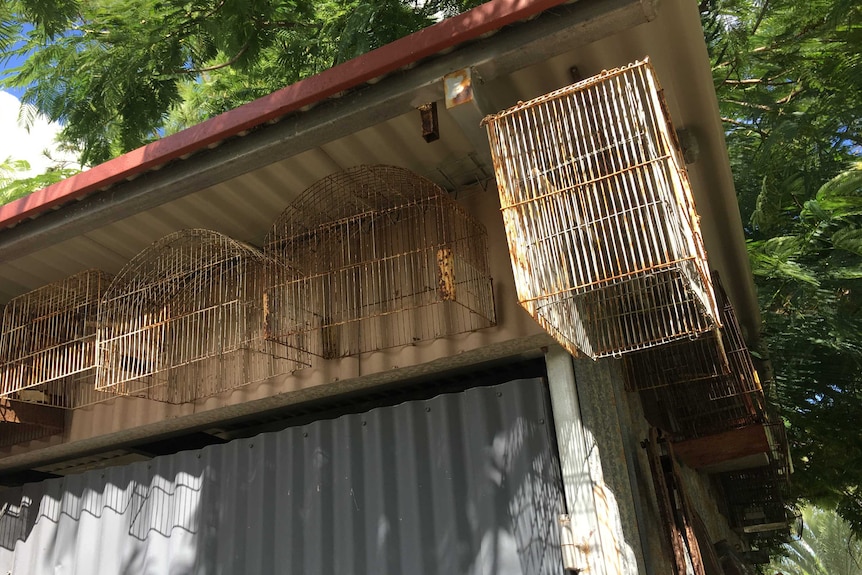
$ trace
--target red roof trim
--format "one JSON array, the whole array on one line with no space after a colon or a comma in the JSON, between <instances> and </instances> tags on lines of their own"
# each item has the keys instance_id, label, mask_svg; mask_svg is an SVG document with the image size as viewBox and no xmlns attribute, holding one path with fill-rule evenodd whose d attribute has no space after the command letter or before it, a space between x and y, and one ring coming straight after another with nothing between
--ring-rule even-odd
<instances>
[{"instance_id":1,"label":"red roof trim","mask_svg":"<svg viewBox=\"0 0 862 575\"><path fill-rule=\"evenodd\" d=\"M0 227L6 227L139 173L188 154L316 102L459 44L542 12L568 0L492 0L469 11L448 19L261 98L180 132L156 141L99 165L65 180L0 207Z\"/></svg>"}]
</instances>

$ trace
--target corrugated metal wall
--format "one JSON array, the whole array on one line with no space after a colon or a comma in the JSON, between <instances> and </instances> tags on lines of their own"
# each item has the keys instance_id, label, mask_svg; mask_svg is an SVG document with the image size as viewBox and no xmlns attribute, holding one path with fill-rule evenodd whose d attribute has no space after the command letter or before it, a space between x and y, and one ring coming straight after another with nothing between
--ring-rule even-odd
<instances>
[{"instance_id":1,"label":"corrugated metal wall","mask_svg":"<svg viewBox=\"0 0 862 575\"><path fill-rule=\"evenodd\" d=\"M0 494L0 572L18 575L62 574L229 574L274 573L314 574L546 574L562 572L556 523L562 507L558 461L551 437L553 429L543 384L538 380L521 380L374 410L142 462L29 485Z\"/></svg>"}]
</instances>

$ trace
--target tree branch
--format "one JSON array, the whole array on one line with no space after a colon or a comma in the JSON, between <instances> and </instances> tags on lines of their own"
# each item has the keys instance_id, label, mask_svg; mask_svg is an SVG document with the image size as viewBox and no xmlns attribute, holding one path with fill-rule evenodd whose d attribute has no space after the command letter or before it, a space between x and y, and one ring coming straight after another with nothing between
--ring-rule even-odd
<instances>
[{"instance_id":1,"label":"tree branch","mask_svg":"<svg viewBox=\"0 0 862 575\"><path fill-rule=\"evenodd\" d=\"M721 121L742 128L752 131L758 134L763 138L767 138L767 133L751 124L725 117L721 117Z\"/></svg>"},{"instance_id":2,"label":"tree branch","mask_svg":"<svg viewBox=\"0 0 862 575\"><path fill-rule=\"evenodd\" d=\"M233 57L226 61L219 64L196 69L186 69L179 72L187 74L188 73L197 74L209 72L231 66L239 60L249 48L249 42L247 41Z\"/></svg>"},{"instance_id":3,"label":"tree branch","mask_svg":"<svg viewBox=\"0 0 862 575\"><path fill-rule=\"evenodd\" d=\"M755 85L760 84L768 86L777 86L795 84L797 81L789 80L774 82L768 78L752 78L748 79L736 80L728 79L723 82L730 85Z\"/></svg>"},{"instance_id":4,"label":"tree branch","mask_svg":"<svg viewBox=\"0 0 862 575\"><path fill-rule=\"evenodd\" d=\"M724 102L737 105L743 107L757 109L765 111L772 111L772 108L768 106L760 104L756 104L748 102L733 100L725 99Z\"/></svg>"}]
</instances>

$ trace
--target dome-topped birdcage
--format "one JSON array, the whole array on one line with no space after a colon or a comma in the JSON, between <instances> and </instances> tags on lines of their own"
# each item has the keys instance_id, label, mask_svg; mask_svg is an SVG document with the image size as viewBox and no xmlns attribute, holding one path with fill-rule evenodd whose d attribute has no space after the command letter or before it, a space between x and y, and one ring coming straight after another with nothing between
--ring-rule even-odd
<instances>
[{"instance_id":1,"label":"dome-topped birdcage","mask_svg":"<svg viewBox=\"0 0 862 575\"><path fill-rule=\"evenodd\" d=\"M264 256L259 250L213 231L194 229L176 232L160 239L133 258L114 279L103 298L99 313L98 388L174 403L181 403L212 395L275 375L291 372L304 364L298 351L275 346L262 338L262 312Z\"/></svg>"},{"instance_id":2,"label":"dome-topped birdcage","mask_svg":"<svg viewBox=\"0 0 862 575\"><path fill-rule=\"evenodd\" d=\"M87 270L21 295L11 300L5 308L0 336L0 398L64 408L77 408L110 398L112 395L95 390L96 360L96 324L99 301L111 281L111 276L97 270Z\"/></svg>"},{"instance_id":3,"label":"dome-topped birdcage","mask_svg":"<svg viewBox=\"0 0 862 575\"><path fill-rule=\"evenodd\" d=\"M327 359L399 346L488 327L496 323L488 261L486 230L437 185L403 168L377 165L354 167L319 180L294 201L275 223L266 240L265 252L272 260L282 262L268 275L266 329L268 338L288 346L295 346ZM299 315L295 305L286 309L283 302L301 302Z\"/></svg>"},{"instance_id":4,"label":"dome-topped birdcage","mask_svg":"<svg viewBox=\"0 0 862 575\"><path fill-rule=\"evenodd\" d=\"M572 354L579 350L594 358L644 349L709 331L719 322L698 220L683 162L652 66L646 61L601 74L486 118L494 165L519 300L522 306Z\"/></svg>"}]
</instances>

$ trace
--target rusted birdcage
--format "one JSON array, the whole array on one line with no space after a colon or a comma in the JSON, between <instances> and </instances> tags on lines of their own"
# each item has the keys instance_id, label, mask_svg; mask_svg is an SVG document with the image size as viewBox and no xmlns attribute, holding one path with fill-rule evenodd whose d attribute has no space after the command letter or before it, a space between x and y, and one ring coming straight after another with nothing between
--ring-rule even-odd
<instances>
[{"instance_id":1,"label":"rusted birdcage","mask_svg":"<svg viewBox=\"0 0 862 575\"><path fill-rule=\"evenodd\" d=\"M301 353L265 341L262 336L262 311L264 256L258 250L214 231L194 229L173 233L159 240L133 258L114 279L103 298L99 313L98 388L174 403L181 403L212 395L278 374L289 373L303 365Z\"/></svg>"},{"instance_id":2,"label":"rusted birdcage","mask_svg":"<svg viewBox=\"0 0 862 575\"><path fill-rule=\"evenodd\" d=\"M681 156L652 66L645 61L599 75L486 118L514 274L521 305L570 352L580 350L594 358L643 349L710 331L719 321L693 198Z\"/></svg>"},{"instance_id":3,"label":"rusted birdcage","mask_svg":"<svg viewBox=\"0 0 862 575\"><path fill-rule=\"evenodd\" d=\"M770 464L755 468L721 474L721 481L730 517L731 525L747 533L755 533L788 529L796 517L788 504L789 474L787 467L776 461L771 461Z\"/></svg>"},{"instance_id":4,"label":"rusted birdcage","mask_svg":"<svg viewBox=\"0 0 862 575\"><path fill-rule=\"evenodd\" d=\"M713 274L713 284L720 311L721 327L692 339L674 342L628 355L625 359L626 386L629 391L640 391L645 399L658 407L660 421L655 422L676 439L689 439L764 422L766 415L766 403L761 386L733 308L717 274Z\"/></svg>"},{"instance_id":5,"label":"rusted birdcage","mask_svg":"<svg viewBox=\"0 0 862 575\"><path fill-rule=\"evenodd\" d=\"M95 390L96 360L96 324L99 301L111 280L110 276L98 270L88 270L21 295L10 301L4 310L2 330L0 337L0 382L2 389L1 397L12 400L65 408L76 408L110 398L110 394Z\"/></svg>"},{"instance_id":6,"label":"rusted birdcage","mask_svg":"<svg viewBox=\"0 0 862 575\"><path fill-rule=\"evenodd\" d=\"M343 357L475 330L495 325L495 315L488 259L486 230L437 185L403 168L377 165L354 167L321 179L310 187L283 212L267 237L265 251L271 260L283 263L273 268L268 280L266 326L267 337L287 346L297 346L323 358ZM294 313L297 307L285 308L284 302L301 302L300 314Z\"/></svg>"},{"instance_id":7,"label":"rusted birdcage","mask_svg":"<svg viewBox=\"0 0 862 575\"><path fill-rule=\"evenodd\" d=\"M627 355L625 361L627 390L634 391L672 387L683 385L690 387L692 393L700 392L704 400L712 400L752 393L761 392L761 386L732 305L722 285L717 273L713 273L713 286L720 313L721 327L694 338L681 340Z\"/></svg>"},{"instance_id":8,"label":"rusted birdcage","mask_svg":"<svg viewBox=\"0 0 862 575\"><path fill-rule=\"evenodd\" d=\"M654 424L666 431L671 439L678 440L692 439L720 433L753 425L758 425L764 423L764 410L762 393L752 392L712 399L705 394L703 388L689 384L683 384L676 386L662 388L645 392L655 394L646 401L655 401L660 418Z\"/></svg>"},{"instance_id":9,"label":"rusted birdcage","mask_svg":"<svg viewBox=\"0 0 862 575\"><path fill-rule=\"evenodd\" d=\"M800 530L800 518L798 510L789 503L790 478L792 471L784 422L775 404L767 400L764 407L766 414L765 426L770 447L767 453L768 464L755 468L723 473L720 478L732 525L755 540L764 541L785 539Z\"/></svg>"}]
</instances>

